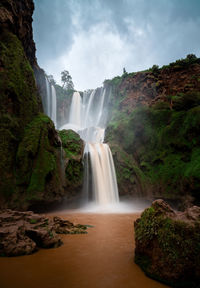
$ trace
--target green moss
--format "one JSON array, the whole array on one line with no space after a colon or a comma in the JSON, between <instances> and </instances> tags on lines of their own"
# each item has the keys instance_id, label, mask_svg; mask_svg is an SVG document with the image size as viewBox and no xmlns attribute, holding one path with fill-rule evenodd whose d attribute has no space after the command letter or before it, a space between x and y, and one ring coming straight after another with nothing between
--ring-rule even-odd
<instances>
[{"instance_id":1,"label":"green moss","mask_svg":"<svg viewBox=\"0 0 200 288\"><path fill-rule=\"evenodd\" d=\"M2 65L5 69L1 69L0 73L1 101L0 107L2 112L7 113L16 117L22 126L31 120L32 116L37 113L38 109L37 97L37 93L33 71L29 63L26 58L22 45L18 38L11 33L6 32L1 35L0 41L1 57Z\"/></svg>"},{"instance_id":2,"label":"green moss","mask_svg":"<svg viewBox=\"0 0 200 288\"><path fill-rule=\"evenodd\" d=\"M194 227L184 222L176 220L166 217L163 213L156 209L150 207L143 212L135 227L136 250L135 261L145 272L149 276L163 282L170 284L174 287L187 287L188 281L180 281L180 279L169 279L165 276L161 276L163 273L156 268L154 263L152 265L153 258L150 257L155 253L143 253L145 247L151 249L155 246L160 256L156 264L161 267L169 267L168 270L172 269L172 276L173 272L178 273L181 271L191 273L194 267L198 267L200 259L200 245L198 244L200 240L199 225L196 221L195 227ZM192 279L190 284L194 285L196 279ZM178 277L184 279L184 274Z\"/></svg>"},{"instance_id":3,"label":"green moss","mask_svg":"<svg viewBox=\"0 0 200 288\"><path fill-rule=\"evenodd\" d=\"M32 69L26 57L21 43L16 36L11 33L4 31L0 37L0 48L1 52L0 59L1 64L0 79L0 123L1 127L0 152L0 176L1 174L0 188L1 194L8 199L17 191L15 178L16 154L19 143L23 136L24 128L38 112L38 96Z\"/></svg>"},{"instance_id":4,"label":"green moss","mask_svg":"<svg viewBox=\"0 0 200 288\"><path fill-rule=\"evenodd\" d=\"M30 219L29 222L31 224L36 224L38 222L37 219Z\"/></svg>"},{"instance_id":5,"label":"green moss","mask_svg":"<svg viewBox=\"0 0 200 288\"><path fill-rule=\"evenodd\" d=\"M83 165L82 161L83 147L83 142L78 134L71 130L61 130L63 131L59 131L59 135L62 141L62 146L65 152L65 156L67 160L67 164L65 169L65 173L67 185L69 185L73 187L79 186L82 184L83 174Z\"/></svg>"},{"instance_id":6,"label":"green moss","mask_svg":"<svg viewBox=\"0 0 200 288\"><path fill-rule=\"evenodd\" d=\"M82 140L81 140L79 135L73 131L71 130L61 130L63 131L59 131L59 135L62 141L62 145L66 153L66 156L69 157L80 155L82 152L83 147L82 146Z\"/></svg>"},{"instance_id":7,"label":"green moss","mask_svg":"<svg viewBox=\"0 0 200 288\"><path fill-rule=\"evenodd\" d=\"M33 200L38 200L41 196L40 192L44 192L46 183L53 175L57 173L55 147L51 144L50 131L54 130L54 125L52 121L46 116L40 113L32 122L28 124L25 130L25 134L18 148L16 161L17 159L17 185L23 187L27 194L26 198L28 201Z\"/></svg>"}]
</instances>

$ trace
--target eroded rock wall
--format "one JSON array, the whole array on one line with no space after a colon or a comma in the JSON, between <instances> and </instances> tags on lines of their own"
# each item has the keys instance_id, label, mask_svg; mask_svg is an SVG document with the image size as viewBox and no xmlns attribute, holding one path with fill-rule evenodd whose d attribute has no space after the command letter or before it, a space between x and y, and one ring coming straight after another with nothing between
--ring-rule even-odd
<instances>
[{"instance_id":1,"label":"eroded rock wall","mask_svg":"<svg viewBox=\"0 0 200 288\"><path fill-rule=\"evenodd\" d=\"M198 205L200 202L199 187L200 179L200 143L199 139L200 111L200 59L191 55L185 59L179 60L171 64L160 69L156 67L147 71L122 75L106 82L105 84L112 88L112 116L106 132L106 139L109 143L113 152L114 159L117 172L119 189L121 195L131 195L137 197L142 197L151 199L163 197L167 200L172 201L180 207L186 206L193 201Z\"/></svg>"}]
</instances>

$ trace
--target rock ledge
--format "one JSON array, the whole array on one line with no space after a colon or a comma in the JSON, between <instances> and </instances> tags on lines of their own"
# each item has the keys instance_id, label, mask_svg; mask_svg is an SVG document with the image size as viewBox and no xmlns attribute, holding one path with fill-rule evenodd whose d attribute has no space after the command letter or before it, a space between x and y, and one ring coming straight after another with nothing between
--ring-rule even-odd
<instances>
[{"instance_id":1,"label":"rock ledge","mask_svg":"<svg viewBox=\"0 0 200 288\"><path fill-rule=\"evenodd\" d=\"M52 248L59 247L62 243L61 238L56 234L72 234L87 233L87 227L79 224L75 225L67 220L63 220L57 216L52 218L46 217L42 215L36 214L31 211L24 212L14 211L8 209L0 211L0 256L15 256L32 254L40 248Z\"/></svg>"}]
</instances>

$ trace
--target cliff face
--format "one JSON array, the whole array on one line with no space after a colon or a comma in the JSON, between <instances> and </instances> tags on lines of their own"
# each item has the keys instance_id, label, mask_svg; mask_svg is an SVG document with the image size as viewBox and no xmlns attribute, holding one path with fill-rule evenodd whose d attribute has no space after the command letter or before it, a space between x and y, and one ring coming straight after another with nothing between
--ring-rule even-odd
<instances>
[{"instance_id":1,"label":"cliff face","mask_svg":"<svg viewBox=\"0 0 200 288\"><path fill-rule=\"evenodd\" d=\"M53 122L45 115L41 113L42 109L40 93L45 90L44 71L39 68L35 56L35 45L32 36L32 15L34 7L32 0L15 1L13 0L2 0L0 7L0 52L0 120L0 184L0 208L7 208L26 209L32 205L52 203L56 201L60 201L68 192L68 188L65 184L66 180L62 177L63 171L61 157L62 159L61 141L55 129ZM35 72L39 89L36 86Z\"/></svg>"},{"instance_id":2,"label":"cliff face","mask_svg":"<svg viewBox=\"0 0 200 288\"><path fill-rule=\"evenodd\" d=\"M119 188L121 195L143 196L151 199L160 197L186 205L191 201L196 201L198 204L200 200L199 192L200 168L199 164L200 156L199 126L200 122L200 59L190 54L186 59L181 60L159 69L155 66L147 71L143 72L128 74L106 81L105 85L112 89L112 102L113 112L111 120L107 129L106 139L110 144L112 149L117 172Z\"/></svg>"},{"instance_id":3,"label":"cliff face","mask_svg":"<svg viewBox=\"0 0 200 288\"><path fill-rule=\"evenodd\" d=\"M158 69L156 66L146 71L142 72L126 74L121 77L117 77L112 80L107 82L117 90L114 97L121 97L120 102L119 109L123 112L131 113L138 105L142 105L151 106L160 100L169 103L169 96L173 96L177 95L181 93L187 93L195 91L200 91L200 59L196 58L192 56L188 56L190 57L183 60L178 60L174 63L167 66L163 66L162 69Z\"/></svg>"},{"instance_id":4,"label":"cliff face","mask_svg":"<svg viewBox=\"0 0 200 288\"><path fill-rule=\"evenodd\" d=\"M33 1L28 0L20 1L6 0L2 0L0 8L0 16L1 30L7 30L16 35L22 44L25 53L27 58L32 66L37 65L35 54L36 49L35 44L33 40L32 29L32 16L34 9L34 5Z\"/></svg>"}]
</instances>

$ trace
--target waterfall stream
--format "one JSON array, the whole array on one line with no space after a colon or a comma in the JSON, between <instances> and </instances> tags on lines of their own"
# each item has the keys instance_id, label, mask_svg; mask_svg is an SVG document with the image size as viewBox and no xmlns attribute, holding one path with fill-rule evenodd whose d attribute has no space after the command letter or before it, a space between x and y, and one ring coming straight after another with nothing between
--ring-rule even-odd
<instances>
[{"instance_id":1,"label":"waterfall stream","mask_svg":"<svg viewBox=\"0 0 200 288\"><path fill-rule=\"evenodd\" d=\"M85 143L84 156L85 161L84 162L85 173L84 186L85 191L84 192L88 201L90 200L95 201L96 204L103 206L120 202L119 201L119 197L114 164L109 145L104 143L104 137L106 125L108 96L107 92L105 88L99 88L90 92L84 92L82 98L79 92L74 92L71 104L69 122L59 128L60 130L65 129L71 129L78 133Z\"/></svg>"},{"instance_id":2,"label":"waterfall stream","mask_svg":"<svg viewBox=\"0 0 200 288\"><path fill-rule=\"evenodd\" d=\"M47 96L44 100L42 97L43 103L43 107L45 114L47 114L51 119L54 123L54 124L57 129L57 100L55 87L50 83L49 82L47 78L45 78L46 80L46 96Z\"/></svg>"}]
</instances>

